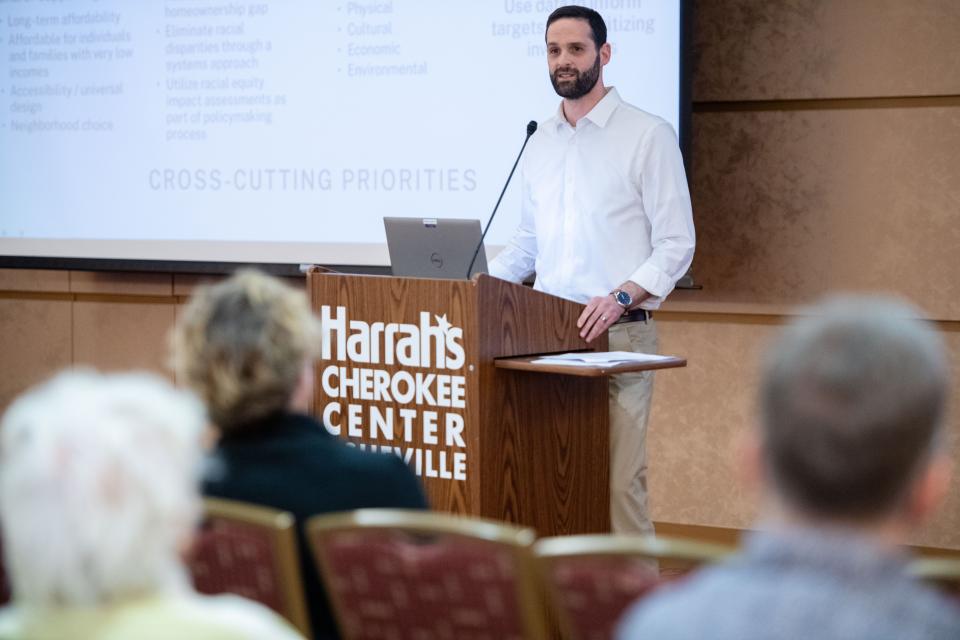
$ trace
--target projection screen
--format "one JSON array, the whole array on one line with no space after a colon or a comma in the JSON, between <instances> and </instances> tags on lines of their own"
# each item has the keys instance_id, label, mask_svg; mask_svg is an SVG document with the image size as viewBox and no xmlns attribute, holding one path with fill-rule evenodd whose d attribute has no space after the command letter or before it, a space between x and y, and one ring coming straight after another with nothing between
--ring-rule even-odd
<instances>
[{"instance_id":1,"label":"projection screen","mask_svg":"<svg viewBox=\"0 0 960 640\"><path fill-rule=\"evenodd\" d=\"M383 216L476 218L485 223L523 140L527 121L550 118L560 103L548 79L544 39L544 18L560 3L546 0L398 0L376 1L278 0L257 2L86 0L0 0L0 175L0 255L112 259L387 265ZM681 8L679 0L609 0L583 3L598 9L607 21L613 54L604 77L627 101L668 119L677 131L681 123ZM519 187L512 185L486 240L491 254L510 237L519 217Z\"/></svg>"}]
</instances>

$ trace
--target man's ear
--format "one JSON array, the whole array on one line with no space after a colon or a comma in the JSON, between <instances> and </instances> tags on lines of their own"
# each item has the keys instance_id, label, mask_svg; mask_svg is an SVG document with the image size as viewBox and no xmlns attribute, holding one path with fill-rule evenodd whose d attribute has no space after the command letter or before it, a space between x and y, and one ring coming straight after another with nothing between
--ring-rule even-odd
<instances>
[{"instance_id":1,"label":"man's ear","mask_svg":"<svg viewBox=\"0 0 960 640\"><path fill-rule=\"evenodd\" d=\"M606 65L610 61L612 52L611 46L608 41L601 46L599 51L602 65Z\"/></svg>"},{"instance_id":2,"label":"man's ear","mask_svg":"<svg viewBox=\"0 0 960 640\"><path fill-rule=\"evenodd\" d=\"M952 463L946 454L937 452L933 456L914 483L910 491L907 507L907 515L913 523L918 523L924 521L938 508L950 487L950 482L952 474Z\"/></svg>"}]
</instances>

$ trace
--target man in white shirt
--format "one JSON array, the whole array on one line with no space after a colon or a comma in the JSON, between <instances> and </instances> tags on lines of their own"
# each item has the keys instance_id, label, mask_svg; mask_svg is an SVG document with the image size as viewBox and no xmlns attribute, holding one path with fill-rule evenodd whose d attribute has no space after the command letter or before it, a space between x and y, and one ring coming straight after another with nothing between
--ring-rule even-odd
<instances>
[{"instance_id":1,"label":"man in white shirt","mask_svg":"<svg viewBox=\"0 0 960 640\"><path fill-rule=\"evenodd\" d=\"M610 350L656 352L656 332L651 315L691 265L695 240L690 199L677 139L669 123L622 101L615 88L603 86L602 70L612 57L603 19L595 10L573 6L557 8L547 19L546 37L549 73L554 87L563 100L556 114L541 125L531 139L522 162L522 220L509 246L490 264L491 275L518 283L536 272L535 289L586 304L577 324L581 335L589 342L608 331ZM653 383L652 372L614 376L610 382L611 478L611 522L614 533L653 533L647 507L645 434Z\"/></svg>"}]
</instances>

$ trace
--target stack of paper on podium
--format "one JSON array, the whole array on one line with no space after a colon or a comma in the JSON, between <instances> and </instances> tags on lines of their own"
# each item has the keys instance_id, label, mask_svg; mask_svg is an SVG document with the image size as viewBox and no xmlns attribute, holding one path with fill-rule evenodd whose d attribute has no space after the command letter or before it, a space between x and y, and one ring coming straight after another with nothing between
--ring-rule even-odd
<instances>
[{"instance_id":1,"label":"stack of paper on podium","mask_svg":"<svg viewBox=\"0 0 960 640\"><path fill-rule=\"evenodd\" d=\"M617 351L613 352L601 351L575 351L564 353L547 353L496 359L494 364L497 368L575 376L599 377L623 373L686 366L686 359L674 356Z\"/></svg>"},{"instance_id":2,"label":"stack of paper on podium","mask_svg":"<svg viewBox=\"0 0 960 640\"><path fill-rule=\"evenodd\" d=\"M628 363L650 364L670 362L676 359L671 356L620 351L612 352L571 352L544 356L532 361L533 364L576 366L587 366L602 367Z\"/></svg>"}]
</instances>

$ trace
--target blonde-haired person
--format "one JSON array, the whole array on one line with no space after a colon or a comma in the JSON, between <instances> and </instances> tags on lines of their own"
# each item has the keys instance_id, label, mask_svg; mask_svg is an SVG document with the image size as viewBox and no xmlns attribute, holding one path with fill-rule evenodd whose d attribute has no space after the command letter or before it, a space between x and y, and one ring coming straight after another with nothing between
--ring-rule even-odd
<instances>
[{"instance_id":1,"label":"blonde-haired person","mask_svg":"<svg viewBox=\"0 0 960 640\"><path fill-rule=\"evenodd\" d=\"M172 361L179 377L206 401L211 418L220 435L204 487L209 495L256 503L290 511L297 517L301 560L314 638L336 638L338 633L308 549L302 526L311 515L369 507L427 508L420 482L398 456L361 452L331 434L316 420L306 413L313 386L313 365L319 342L319 323L311 312L305 295L275 278L256 271L245 270L220 283L198 289L172 334Z\"/></svg>"},{"instance_id":2,"label":"blonde-haired person","mask_svg":"<svg viewBox=\"0 0 960 640\"><path fill-rule=\"evenodd\" d=\"M0 504L5 562L13 588L14 602L0 613L0 639L83 638L87 640L169 638L287 640L301 637L265 607L234 596L203 597L193 592L179 553L188 548L200 510L198 490L204 410L192 395L174 389L166 380L147 374L104 375L85 371L63 374L24 395L11 406L0 427Z\"/></svg>"}]
</instances>

